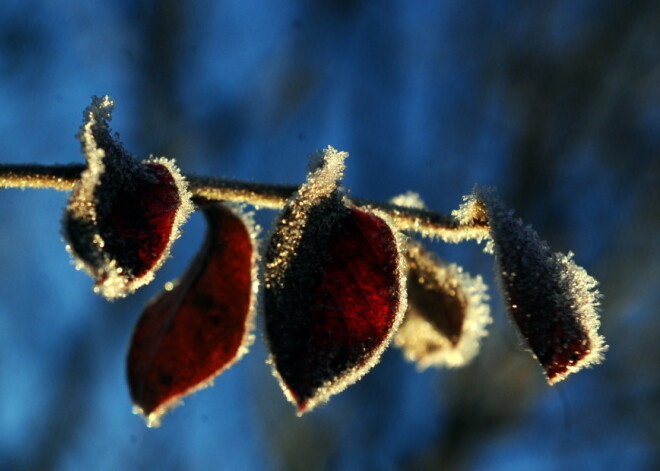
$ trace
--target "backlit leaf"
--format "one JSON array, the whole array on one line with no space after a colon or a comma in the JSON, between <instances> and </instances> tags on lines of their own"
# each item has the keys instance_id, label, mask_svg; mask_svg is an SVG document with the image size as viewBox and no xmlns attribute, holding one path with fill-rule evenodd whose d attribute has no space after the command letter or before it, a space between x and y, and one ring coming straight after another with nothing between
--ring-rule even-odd
<instances>
[{"instance_id":1,"label":"backlit leaf","mask_svg":"<svg viewBox=\"0 0 660 471\"><path fill-rule=\"evenodd\" d=\"M129 387L137 411L143 415L150 426L158 425L161 416L177 403L180 398L210 384L213 378L229 367L244 354L250 341L256 284L254 263L256 255L253 239L243 218L224 206L219 204L203 209L209 226L203 247L181 280L172 288L163 292L146 307L133 334L127 362Z\"/></svg>"},{"instance_id":2,"label":"backlit leaf","mask_svg":"<svg viewBox=\"0 0 660 471\"><path fill-rule=\"evenodd\" d=\"M401 256L396 235L385 221L377 215L348 206L338 187L338 180L342 178L344 154L328 148L319 167L308 176L308 180L287 204L278 220L266 253L266 265L264 303L267 336L275 372L288 398L295 404L300 414L311 409L356 381L375 365L399 323L405 307L405 296L400 261Z\"/></svg>"},{"instance_id":3,"label":"backlit leaf","mask_svg":"<svg viewBox=\"0 0 660 471\"><path fill-rule=\"evenodd\" d=\"M85 113L85 121L79 135L88 165L71 196L63 220L63 232L69 243L67 247L75 257L77 267L85 269L95 280L95 291L110 299L124 296L151 281L154 273L168 256L171 244L179 236L179 228L186 219L192 207L187 186L173 162L165 159L152 159L142 162L135 159L124 149L116 137L111 137L109 125L113 103L107 96L103 98L95 97Z\"/></svg>"},{"instance_id":4,"label":"backlit leaf","mask_svg":"<svg viewBox=\"0 0 660 471\"><path fill-rule=\"evenodd\" d=\"M415 361L420 369L432 366L443 366L456 367L464 365L478 353L480 339L487 334L486 327L492 321L489 315L488 297L485 286L479 276L473 278L455 264L447 264L425 250L421 244L409 240L407 245L406 258L409 269L407 278L408 300L408 308L402 324L395 339L397 346L401 347L409 360Z\"/></svg>"}]
</instances>

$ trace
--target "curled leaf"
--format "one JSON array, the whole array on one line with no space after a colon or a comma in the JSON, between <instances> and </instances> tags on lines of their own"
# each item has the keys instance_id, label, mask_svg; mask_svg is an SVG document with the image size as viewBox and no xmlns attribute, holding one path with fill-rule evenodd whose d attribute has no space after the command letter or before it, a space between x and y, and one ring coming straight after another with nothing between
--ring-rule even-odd
<instances>
[{"instance_id":1,"label":"curled leaf","mask_svg":"<svg viewBox=\"0 0 660 471\"><path fill-rule=\"evenodd\" d=\"M404 280L400 266L401 257L397 237L388 224L377 215L348 206L338 187L344 170L343 161L347 155L328 148L317 168L308 177L307 181L286 205L279 218L267 248L264 299L266 330L274 371L286 395L297 407L299 415L306 412L355 382L376 364L399 324L405 307Z\"/></svg>"},{"instance_id":2,"label":"curled leaf","mask_svg":"<svg viewBox=\"0 0 660 471\"><path fill-rule=\"evenodd\" d=\"M486 214L490 224L491 242L487 249L494 251L498 273L509 313L534 354L544 369L549 383L553 384L562 380L569 374L602 361L603 353L607 348L603 337L598 334L599 320L597 311L600 295L596 288L597 282L572 260L572 253L566 255L552 251L530 226L524 226L521 220L514 217L513 212L505 208L493 190L477 188L458 213L458 217L471 217L470 214Z\"/></svg>"},{"instance_id":3,"label":"curled leaf","mask_svg":"<svg viewBox=\"0 0 660 471\"><path fill-rule=\"evenodd\" d=\"M154 273L167 258L172 243L179 235L179 228L193 209L186 183L172 161L161 158L141 162L132 157L110 133L109 125L113 103L107 96L102 98L95 97L85 112L85 121L79 134L87 166L71 196L63 218L63 233L68 242L67 249L73 254L78 268L85 269L95 280L95 291L110 299L124 296L151 281Z\"/></svg>"},{"instance_id":4,"label":"curled leaf","mask_svg":"<svg viewBox=\"0 0 660 471\"><path fill-rule=\"evenodd\" d=\"M425 250L421 244L409 240L407 247L406 258L409 269L407 278L408 300L408 308L395 340L396 345L402 348L407 359L417 362L418 368L424 369L430 366L440 366L457 367L468 363L478 352L480 339L487 335L486 326L492 322L489 312L487 289L479 276L473 278L456 265L443 262Z\"/></svg>"},{"instance_id":5,"label":"curled leaf","mask_svg":"<svg viewBox=\"0 0 660 471\"><path fill-rule=\"evenodd\" d=\"M158 425L162 415L178 403L181 398L209 385L215 377L232 365L245 353L250 342L256 288L255 247L244 217L219 204L204 208L208 225L207 236L202 248L188 270L176 285L157 296L145 309L134 331L127 360L127 375L132 398L138 412L144 416L149 426Z\"/></svg>"}]
</instances>

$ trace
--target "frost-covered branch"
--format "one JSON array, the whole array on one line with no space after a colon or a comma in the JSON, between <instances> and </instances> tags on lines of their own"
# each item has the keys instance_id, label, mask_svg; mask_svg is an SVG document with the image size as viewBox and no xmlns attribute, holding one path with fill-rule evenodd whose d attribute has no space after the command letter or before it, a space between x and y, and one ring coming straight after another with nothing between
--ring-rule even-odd
<instances>
[{"instance_id":1,"label":"frost-covered branch","mask_svg":"<svg viewBox=\"0 0 660 471\"><path fill-rule=\"evenodd\" d=\"M446 241L455 242L472 239L480 240L487 236L489 228L487 222L483 220L460 224L453 216L424 209L404 207L388 203L361 199L352 199L351 201L356 207L377 209L387 214L400 230L417 232L428 237L438 237ZM250 204L258 208L281 209L287 200L299 188L292 185L280 185L240 181L190 175L185 177L195 198L214 201L225 201ZM11 188L55 189L61 191L72 191L86 167L80 164L60 165L10 164L0 164L0 187Z\"/></svg>"}]
</instances>

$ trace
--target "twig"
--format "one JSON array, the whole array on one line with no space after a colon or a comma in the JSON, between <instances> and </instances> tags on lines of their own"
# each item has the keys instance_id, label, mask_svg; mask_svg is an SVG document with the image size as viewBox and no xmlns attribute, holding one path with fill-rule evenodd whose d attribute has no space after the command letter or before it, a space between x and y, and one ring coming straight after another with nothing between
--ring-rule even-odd
<instances>
[{"instance_id":1,"label":"twig","mask_svg":"<svg viewBox=\"0 0 660 471\"><path fill-rule=\"evenodd\" d=\"M358 207L371 210L377 210L387 214L399 230L416 232L428 237L438 237L449 242L458 242L471 239L481 240L488 235L488 223L479 220L468 224L460 224L453 216L432 211L399 206L387 203L360 199L351 199L351 203ZM281 185L229 180L191 175L185 177L195 198L208 200L246 203L259 208L281 209L292 194L298 189L294 185ZM28 164L0 164L0 187L11 188L55 189L61 191L69 191L73 190L86 166L78 164L52 166Z\"/></svg>"}]
</instances>

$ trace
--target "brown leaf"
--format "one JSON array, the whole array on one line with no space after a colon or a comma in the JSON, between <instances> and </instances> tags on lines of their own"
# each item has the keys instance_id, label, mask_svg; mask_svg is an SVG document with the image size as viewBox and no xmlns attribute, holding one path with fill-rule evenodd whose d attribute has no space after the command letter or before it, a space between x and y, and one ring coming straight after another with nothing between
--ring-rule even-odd
<instances>
[{"instance_id":1,"label":"brown leaf","mask_svg":"<svg viewBox=\"0 0 660 471\"><path fill-rule=\"evenodd\" d=\"M487 334L486 325L492 321L489 316L488 296L481 277L472 278L459 267L454 264L448 264L426 251L422 245L413 241L408 241L406 254L409 270L407 278L408 298L408 309L395 340L396 344L403 349L405 355L409 360L417 362L418 367L422 369L432 366L444 366L455 367L464 365L476 355L481 338Z\"/></svg>"}]
</instances>

